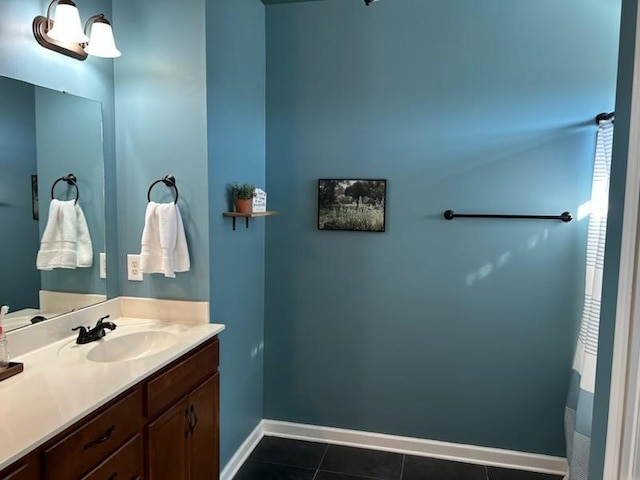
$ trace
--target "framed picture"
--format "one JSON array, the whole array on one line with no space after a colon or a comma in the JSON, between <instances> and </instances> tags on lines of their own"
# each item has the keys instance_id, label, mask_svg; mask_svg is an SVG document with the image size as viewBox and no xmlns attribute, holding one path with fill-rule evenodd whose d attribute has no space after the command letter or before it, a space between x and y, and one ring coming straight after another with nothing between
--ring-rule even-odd
<instances>
[{"instance_id":1,"label":"framed picture","mask_svg":"<svg viewBox=\"0 0 640 480\"><path fill-rule=\"evenodd\" d=\"M39 220L38 192L38 179L37 175L31 175L31 180L32 212L32 216L33 220Z\"/></svg>"},{"instance_id":2,"label":"framed picture","mask_svg":"<svg viewBox=\"0 0 640 480\"><path fill-rule=\"evenodd\" d=\"M382 179L319 179L318 186L318 230L339 230L377 232L385 232L386 180Z\"/></svg>"}]
</instances>

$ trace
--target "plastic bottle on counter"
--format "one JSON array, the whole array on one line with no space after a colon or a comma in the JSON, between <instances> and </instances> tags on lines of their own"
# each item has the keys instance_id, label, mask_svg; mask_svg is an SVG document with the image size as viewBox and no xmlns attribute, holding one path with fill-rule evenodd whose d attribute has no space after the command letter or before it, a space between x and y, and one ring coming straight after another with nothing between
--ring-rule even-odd
<instances>
[{"instance_id":1,"label":"plastic bottle on counter","mask_svg":"<svg viewBox=\"0 0 640 480\"><path fill-rule=\"evenodd\" d=\"M9 311L7 305L0 307L0 372L8 368L10 360L7 341L6 336L2 322L3 316Z\"/></svg>"}]
</instances>

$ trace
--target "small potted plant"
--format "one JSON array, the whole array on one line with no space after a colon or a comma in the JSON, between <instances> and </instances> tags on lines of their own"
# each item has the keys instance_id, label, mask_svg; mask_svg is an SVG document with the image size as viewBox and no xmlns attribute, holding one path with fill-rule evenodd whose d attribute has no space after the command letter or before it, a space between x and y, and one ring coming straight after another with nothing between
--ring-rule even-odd
<instances>
[{"instance_id":1,"label":"small potted plant","mask_svg":"<svg viewBox=\"0 0 640 480\"><path fill-rule=\"evenodd\" d=\"M239 184L236 182L229 186L230 195L234 202L236 212L241 213L252 213L252 206L253 198L255 195L255 186L249 183Z\"/></svg>"}]
</instances>

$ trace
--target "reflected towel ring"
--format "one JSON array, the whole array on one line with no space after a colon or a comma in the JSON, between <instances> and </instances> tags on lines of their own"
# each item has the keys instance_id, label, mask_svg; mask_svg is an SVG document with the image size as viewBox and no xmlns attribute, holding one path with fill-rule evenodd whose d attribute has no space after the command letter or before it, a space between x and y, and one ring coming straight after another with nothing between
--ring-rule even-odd
<instances>
[{"instance_id":1,"label":"reflected towel ring","mask_svg":"<svg viewBox=\"0 0 640 480\"><path fill-rule=\"evenodd\" d=\"M79 190L77 184L77 177L71 173L67 175L59 178L53 183L51 190L51 199L54 200L54 191L56 184L61 181L65 181L69 185L75 187L76 191L76 196L74 204L77 204L79 197Z\"/></svg>"},{"instance_id":2,"label":"reflected towel ring","mask_svg":"<svg viewBox=\"0 0 640 480\"><path fill-rule=\"evenodd\" d=\"M173 175L166 175L164 178L154 181L150 186L147 194L148 202L151 202L150 194L153 187L157 184L161 182L165 184L168 188L173 188L175 192L175 198L174 203L178 204L177 203L179 196L175 178Z\"/></svg>"}]
</instances>

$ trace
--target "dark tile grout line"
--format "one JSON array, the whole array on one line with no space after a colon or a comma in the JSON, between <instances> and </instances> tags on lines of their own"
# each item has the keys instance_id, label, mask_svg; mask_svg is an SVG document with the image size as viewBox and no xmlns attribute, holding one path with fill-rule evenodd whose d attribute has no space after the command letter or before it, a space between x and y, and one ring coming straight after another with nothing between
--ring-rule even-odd
<instances>
[{"instance_id":1,"label":"dark tile grout line","mask_svg":"<svg viewBox=\"0 0 640 480\"><path fill-rule=\"evenodd\" d=\"M340 472L329 470L321 470L325 472L351 476L355 478L361 478L364 480L380 480L372 477L358 475L354 474L348 474L344 472ZM312 480L316 480L317 477L321 469L322 464L328 452L329 448L331 444L327 443L324 453L319 463ZM401 453L402 457L402 465L399 480L403 480L402 479L404 468L404 463L406 455Z\"/></svg>"},{"instance_id":2,"label":"dark tile grout line","mask_svg":"<svg viewBox=\"0 0 640 480\"><path fill-rule=\"evenodd\" d=\"M357 474L344 472L340 471L326 470L322 470L320 469L319 471L336 474L364 480L385 480L379 477L373 477L365 476Z\"/></svg>"},{"instance_id":3,"label":"dark tile grout line","mask_svg":"<svg viewBox=\"0 0 640 480\"><path fill-rule=\"evenodd\" d=\"M313 480L315 480L320 470L320 466L321 466L325 458L329 448L329 444L327 443L322 457L320 461L312 479Z\"/></svg>"}]
</instances>

